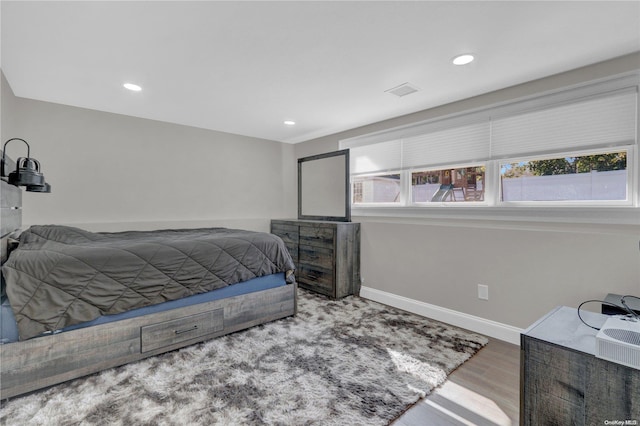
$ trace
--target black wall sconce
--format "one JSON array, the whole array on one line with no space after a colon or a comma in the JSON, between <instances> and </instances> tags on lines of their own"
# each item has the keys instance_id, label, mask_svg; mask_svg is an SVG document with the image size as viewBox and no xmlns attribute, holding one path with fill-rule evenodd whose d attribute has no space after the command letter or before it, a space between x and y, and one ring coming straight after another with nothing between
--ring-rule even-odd
<instances>
[{"instance_id":1,"label":"black wall sconce","mask_svg":"<svg viewBox=\"0 0 640 426\"><path fill-rule=\"evenodd\" d=\"M32 192L51 193L51 185L45 182L45 179L41 171L40 163L35 159L30 157L30 149L29 145L25 140L18 138L13 138L6 141L3 147L2 161L0 165L0 177L7 177L8 183L17 186L25 186L27 192ZM5 170L6 164L6 147L8 143L15 140L23 141L27 148L27 157L21 157L16 160L16 169L7 175Z\"/></svg>"}]
</instances>

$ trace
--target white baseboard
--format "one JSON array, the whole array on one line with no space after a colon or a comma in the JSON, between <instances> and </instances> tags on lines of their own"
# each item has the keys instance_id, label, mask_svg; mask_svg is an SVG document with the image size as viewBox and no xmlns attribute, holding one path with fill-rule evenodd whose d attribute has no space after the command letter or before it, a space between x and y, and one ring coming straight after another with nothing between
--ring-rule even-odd
<instances>
[{"instance_id":1,"label":"white baseboard","mask_svg":"<svg viewBox=\"0 0 640 426\"><path fill-rule=\"evenodd\" d=\"M519 328L460 312L441 307L368 287L362 286L360 293L361 297L391 306L426 317L443 322L494 338L508 342L513 344L520 345L520 334L523 330Z\"/></svg>"}]
</instances>

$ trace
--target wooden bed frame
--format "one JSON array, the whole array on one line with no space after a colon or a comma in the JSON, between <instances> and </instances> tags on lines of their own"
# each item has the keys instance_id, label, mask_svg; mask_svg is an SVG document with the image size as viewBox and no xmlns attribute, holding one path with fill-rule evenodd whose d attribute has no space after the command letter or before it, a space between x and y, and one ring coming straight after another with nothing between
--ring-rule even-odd
<instances>
[{"instance_id":1,"label":"wooden bed frame","mask_svg":"<svg viewBox=\"0 0 640 426\"><path fill-rule=\"evenodd\" d=\"M297 314L297 284L288 284L284 286L143 316L2 345L0 345L0 400L30 392L110 368L173 350L199 342L293 315ZM13 205L21 201L20 189L2 181L2 262L6 261L7 233L21 227L20 205Z\"/></svg>"}]
</instances>

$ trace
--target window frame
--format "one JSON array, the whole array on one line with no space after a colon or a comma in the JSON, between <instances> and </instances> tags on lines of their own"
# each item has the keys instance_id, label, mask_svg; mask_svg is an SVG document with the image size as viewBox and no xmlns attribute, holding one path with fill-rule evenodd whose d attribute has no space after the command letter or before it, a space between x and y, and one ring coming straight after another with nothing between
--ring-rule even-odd
<instances>
[{"instance_id":1,"label":"window frame","mask_svg":"<svg viewBox=\"0 0 640 426\"><path fill-rule=\"evenodd\" d=\"M634 140L580 146L559 149L500 156L463 160L458 163L410 167L369 173L373 175L400 173L400 203L352 203L352 208L355 216L396 218L463 219L513 220L518 221L541 221L628 224L640 225L640 149L638 137L640 133L640 69L626 73L535 94L414 123L338 141L341 148L360 147L393 139L401 139L439 126L440 122L454 122L462 126L480 119L495 120L532 111L582 101L589 98L611 95L627 90L635 92L636 98ZM626 200L501 201L500 164L522 161L585 155L592 153L619 152L627 151ZM485 165L484 200L479 202L414 202L411 198L411 173L417 171L440 170L475 166L479 164Z\"/></svg>"},{"instance_id":2,"label":"window frame","mask_svg":"<svg viewBox=\"0 0 640 426\"><path fill-rule=\"evenodd\" d=\"M626 207L634 205L633 188L633 177L635 167L631 166L632 161L635 157L635 147L631 145L617 146L606 149L601 148L575 151L566 151L542 155L530 155L522 157L508 158L497 160L496 166L500 178L500 169L502 164L507 163L515 163L527 161L536 161L561 158L566 157L576 157L609 153L626 152L627 157L625 199L621 200L545 200L505 201L501 199L502 189L502 179L499 178L497 192L496 205L503 207L517 207L521 206L530 207Z\"/></svg>"},{"instance_id":3,"label":"window frame","mask_svg":"<svg viewBox=\"0 0 640 426\"><path fill-rule=\"evenodd\" d=\"M407 174L408 184L408 194L406 194L408 201L407 205L411 206L428 208L433 207L440 207L444 206L456 208L474 206L489 206L486 198L487 190L487 174L488 162L474 162L472 163L459 163L451 165L424 167L413 168L409 169ZM428 201L422 202L413 200L412 179L412 174L421 172L438 171L468 168L470 167L485 167L484 180L483 184L484 192L484 200L480 201L444 201L436 202Z\"/></svg>"},{"instance_id":4,"label":"window frame","mask_svg":"<svg viewBox=\"0 0 640 426\"><path fill-rule=\"evenodd\" d=\"M407 204L403 203L403 170L385 170L385 171L366 173L350 176L350 199L352 208L362 207L364 208L381 206L384 207L401 207ZM357 203L353 202L354 190L354 179L361 178L383 176L387 175L399 175L400 189L398 202L367 202Z\"/></svg>"}]
</instances>

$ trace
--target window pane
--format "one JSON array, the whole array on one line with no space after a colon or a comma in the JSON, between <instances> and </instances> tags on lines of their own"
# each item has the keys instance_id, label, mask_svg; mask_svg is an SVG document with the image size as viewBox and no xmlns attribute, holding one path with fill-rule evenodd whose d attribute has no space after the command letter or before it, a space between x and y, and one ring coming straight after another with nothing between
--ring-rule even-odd
<instances>
[{"instance_id":1,"label":"window pane","mask_svg":"<svg viewBox=\"0 0 640 426\"><path fill-rule=\"evenodd\" d=\"M579 156L571 156L500 164L500 170L502 187L501 196L501 201L568 201L591 200L627 200L627 153L623 151Z\"/></svg>"},{"instance_id":2,"label":"window pane","mask_svg":"<svg viewBox=\"0 0 640 426\"><path fill-rule=\"evenodd\" d=\"M353 204L364 203L400 203L400 174L385 174L381 175L354 177L352 181Z\"/></svg>"},{"instance_id":3,"label":"window pane","mask_svg":"<svg viewBox=\"0 0 640 426\"><path fill-rule=\"evenodd\" d=\"M484 201L485 166L474 166L472 167L412 172L412 198L413 202L440 202L451 201L455 202Z\"/></svg>"}]
</instances>

